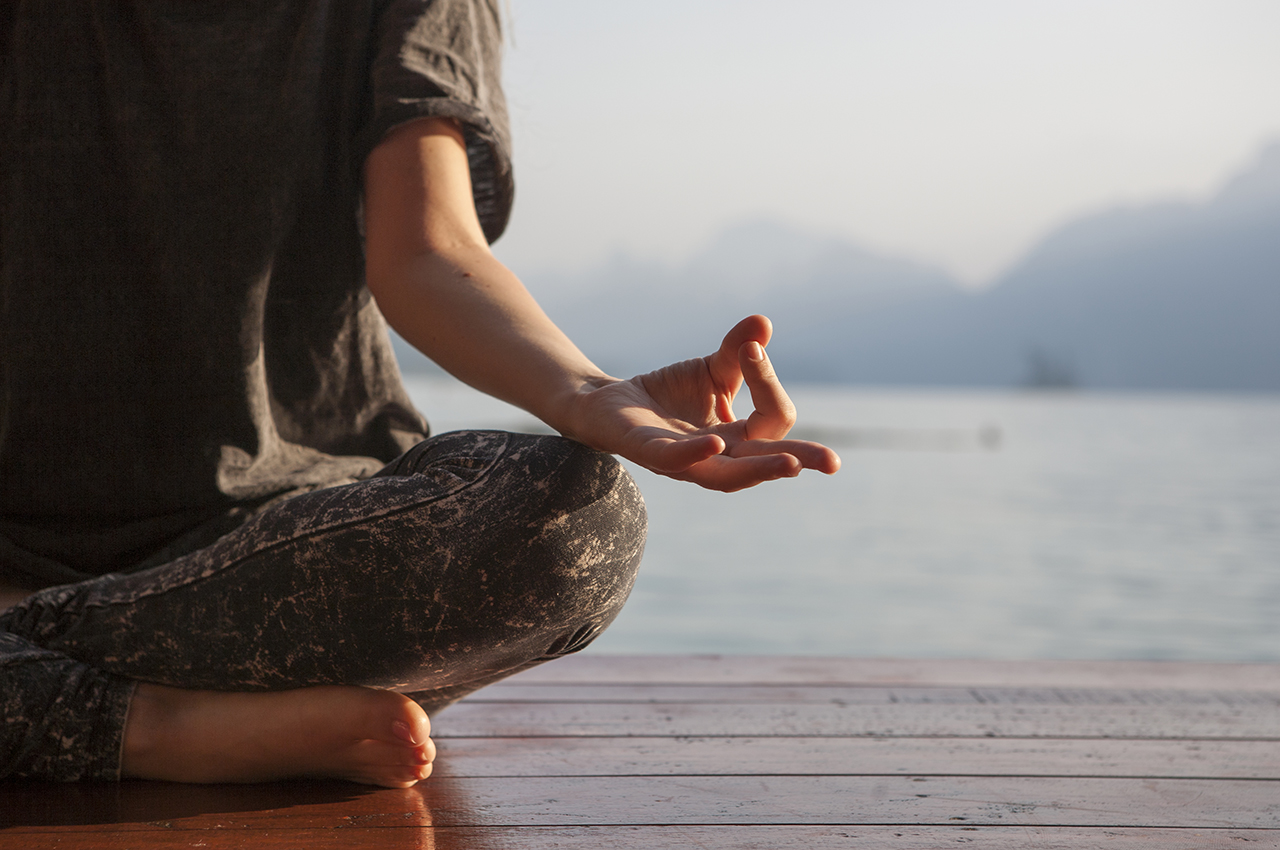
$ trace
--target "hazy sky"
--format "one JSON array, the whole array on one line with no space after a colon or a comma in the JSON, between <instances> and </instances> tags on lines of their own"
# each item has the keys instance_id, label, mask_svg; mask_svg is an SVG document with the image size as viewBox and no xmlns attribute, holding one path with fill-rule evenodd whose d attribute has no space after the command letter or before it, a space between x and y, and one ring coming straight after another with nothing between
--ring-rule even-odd
<instances>
[{"instance_id":1,"label":"hazy sky","mask_svg":"<svg viewBox=\"0 0 1280 850\"><path fill-rule=\"evenodd\" d=\"M1271 138L1280 138L1280 3L1275 0L733 0L511 0L505 77L515 139L517 202L510 230L499 244L499 255L517 270L582 269L621 249L640 258L678 262L718 230L744 218L767 216L850 238L872 248L939 264L973 283L987 279L1066 218L1116 204L1205 195Z\"/></svg>"}]
</instances>

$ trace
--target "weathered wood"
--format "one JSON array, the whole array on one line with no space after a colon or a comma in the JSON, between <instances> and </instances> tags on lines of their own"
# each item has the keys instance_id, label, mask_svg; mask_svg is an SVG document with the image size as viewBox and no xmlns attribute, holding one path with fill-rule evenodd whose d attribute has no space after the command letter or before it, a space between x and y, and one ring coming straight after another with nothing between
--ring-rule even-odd
<instances>
[{"instance_id":1,"label":"weathered wood","mask_svg":"<svg viewBox=\"0 0 1280 850\"><path fill-rule=\"evenodd\" d=\"M663 702L705 703L749 703L865 705L928 704L1011 705L1166 705L1223 707L1256 706L1280 709L1280 692L1111 688L1028 687L851 686L847 685L702 685L542 684L498 683L468 698L470 704L498 702L565 703L632 703Z\"/></svg>"},{"instance_id":2,"label":"weathered wood","mask_svg":"<svg viewBox=\"0 0 1280 850\"><path fill-rule=\"evenodd\" d=\"M1254 706L1028 705L901 704L891 705L641 703L560 704L463 702L442 713L432 724L436 737L527 736L713 736L717 735L850 736L910 736L1012 737L1269 739L1280 740L1280 709Z\"/></svg>"},{"instance_id":3,"label":"weathered wood","mask_svg":"<svg viewBox=\"0 0 1280 850\"><path fill-rule=\"evenodd\" d=\"M604 654L588 654L567 657L526 671L511 679L511 683L658 684L862 684L976 687L1045 687L1280 691L1280 664L1197 662L1129 661L1002 661L951 659L880 659L767 656L698 655L692 656L619 656Z\"/></svg>"},{"instance_id":4,"label":"weathered wood","mask_svg":"<svg viewBox=\"0 0 1280 850\"><path fill-rule=\"evenodd\" d=\"M974 738L822 738L772 737L652 738L541 737L537 738L452 738L439 741L438 775L461 776L715 775L752 774L806 775L825 774L870 775L1106 776L1125 777L1280 779L1280 741L1088 740Z\"/></svg>"},{"instance_id":5,"label":"weathered wood","mask_svg":"<svg viewBox=\"0 0 1280 850\"><path fill-rule=\"evenodd\" d=\"M482 692L434 719L441 755L436 777L404 792L325 782L237 786L192 786L137 782L77 785L0 783L0 848L306 847L453 848L716 848L939 847L1158 848L1280 846L1280 665L1213 665L1050 662L861 661L848 659L642 658L589 656L559 661Z\"/></svg>"},{"instance_id":6,"label":"weathered wood","mask_svg":"<svg viewBox=\"0 0 1280 850\"><path fill-rule=\"evenodd\" d=\"M966 846L1010 850L1235 850L1280 847L1280 830L1245 830L990 827L842 826L838 827L786 826L674 826L360 828L328 829L253 829L228 832L161 829L145 832L0 835L0 850L125 850L166 850L180 846L209 850L325 850L369 847L385 850L656 850L691 847L748 850L938 850Z\"/></svg>"},{"instance_id":7,"label":"weathered wood","mask_svg":"<svg viewBox=\"0 0 1280 850\"><path fill-rule=\"evenodd\" d=\"M402 791L384 790L334 803L296 804L281 809L239 805L239 811L221 811L153 817L142 822L158 828L211 830L434 826L667 825L671 824L956 825L1088 826L1280 829L1280 783L1263 780L1234 780L999 777L704 776L628 777L535 777L445 778ZM135 831L141 818L97 827L105 831ZM38 825L12 827L9 832L42 831Z\"/></svg>"},{"instance_id":8,"label":"weathered wood","mask_svg":"<svg viewBox=\"0 0 1280 850\"><path fill-rule=\"evenodd\" d=\"M0 784L0 836L23 826L74 827L73 832L116 825L124 831L170 828L174 822L224 813L250 812L267 813L300 808L310 810L326 809L345 814L349 807L403 807L403 802L387 803L405 792L372 788L354 783L322 780L250 784L227 784L207 785L127 780L116 783L52 783L11 781Z\"/></svg>"}]
</instances>

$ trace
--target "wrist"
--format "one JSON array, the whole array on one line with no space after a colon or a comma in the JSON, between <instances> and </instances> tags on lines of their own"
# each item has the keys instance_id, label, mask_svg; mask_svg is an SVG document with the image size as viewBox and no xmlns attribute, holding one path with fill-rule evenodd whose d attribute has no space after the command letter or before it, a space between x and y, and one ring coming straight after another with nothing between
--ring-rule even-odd
<instances>
[{"instance_id":1,"label":"wrist","mask_svg":"<svg viewBox=\"0 0 1280 850\"><path fill-rule=\"evenodd\" d=\"M597 392L610 386L622 383L620 379L599 372L576 377L565 389L550 400L548 415L540 418L564 437L575 440L595 449L609 451L598 431L598 417L592 414L593 401Z\"/></svg>"}]
</instances>

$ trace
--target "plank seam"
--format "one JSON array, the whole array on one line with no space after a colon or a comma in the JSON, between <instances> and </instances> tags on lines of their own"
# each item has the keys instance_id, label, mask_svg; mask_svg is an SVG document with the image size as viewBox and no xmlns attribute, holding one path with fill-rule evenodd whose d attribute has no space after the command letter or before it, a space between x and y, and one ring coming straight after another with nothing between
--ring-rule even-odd
<instances>
[{"instance_id":1,"label":"plank seam","mask_svg":"<svg viewBox=\"0 0 1280 850\"><path fill-rule=\"evenodd\" d=\"M1280 739L1249 737L1229 739L1217 737L1143 738L1112 736L1023 736L915 734L891 735L879 733L810 734L806 733L784 734L750 733L719 734L715 733L681 733L661 734L643 733L623 735L609 734L596 735L576 734L541 734L521 733L484 735L470 734L449 735L433 734L432 739L488 741L505 740L517 741L529 738L562 738L568 740L586 737L599 738L614 738L627 741L646 740L698 740L710 738L736 739L811 738L861 740L879 738L898 741L921 740L1047 740L1112 740L1116 741L1139 740L1169 741L1173 740L1193 742L1202 741L1214 743L1224 741L1274 743Z\"/></svg>"},{"instance_id":2,"label":"plank seam","mask_svg":"<svg viewBox=\"0 0 1280 850\"><path fill-rule=\"evenodd\" d=\"M1280 782L1280 776L1257 777L1245 776L1197 776L1137 774L1072 774L1030 773L936 773L912 771L900 773L873 773L839 772L806 773L752 772L747 773L727 772L703 773L596 773L456 774L441 772L440 777L450 780L489 779L552 779L585 778L623 779L632 778L679 779L696 779L738 777L749 778L914 778L1034 779L1045 778L1072 780L1138 780L1217 782Z\"/></svg>"}]
</instances>

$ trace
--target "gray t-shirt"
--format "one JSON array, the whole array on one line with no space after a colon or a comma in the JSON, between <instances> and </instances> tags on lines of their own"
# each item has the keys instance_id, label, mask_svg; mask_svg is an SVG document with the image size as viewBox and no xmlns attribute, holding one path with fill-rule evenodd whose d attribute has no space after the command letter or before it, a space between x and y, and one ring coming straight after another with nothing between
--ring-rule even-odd
<instances>
[{"instance_id":1,"label":"gray t-shirt","mask_svg":"<svg viewBox=\"0 0 1280 850\"><path fill-rule=\"evenodd\" d=\"M0 480L0 579L32 586L65 582L157 561L232 528L245 511L287 494L366 477L427 433L402 387L382 318L365 287L358 217L363 160L392 127L421 116L454 116L465 126L477 207L487 236L494 240L506 225L512 194L507 118L499 81L500 32L496 1L434 0L27 0L0 4Z\"/></svg>"}]
</instances>

